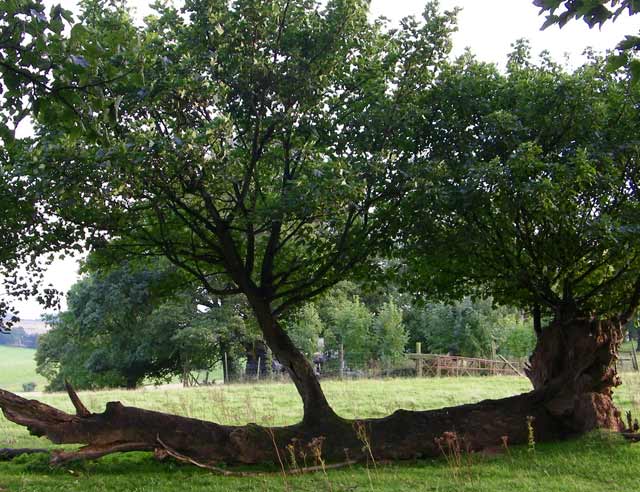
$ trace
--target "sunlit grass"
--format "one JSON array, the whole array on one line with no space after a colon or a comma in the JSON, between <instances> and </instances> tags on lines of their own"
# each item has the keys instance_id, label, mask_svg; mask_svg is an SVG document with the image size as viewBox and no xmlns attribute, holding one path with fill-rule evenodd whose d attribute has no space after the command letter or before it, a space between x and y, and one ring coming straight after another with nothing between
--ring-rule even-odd
<instances>
[{"instance_id":1,"label":"sunlit grass","mask_svg":"<svg viewBox=\"0 0 640 492\"><path fill-rule=\"evenodd\" d=\"M278 472L255 479L239 479L216 476L196 468L169 463L157 463L149 452L111 456L94 462L74 465L62 470L50 470L44 457L24 457L13 463L0 463L0 490L33 491L270 491L422 491L598 491L633 490L637 483L637 464L640 459L640 445L630 445L606 435L594 434L578 440L553 444L538 444L533 454L520 446L496 455L473 455L462 469L454 470L442 459L399 464L372 469L361 466L329 473L284 479ZM301 405L292 383L282 382L181 389L148 388L135 391L80 392L80 397L92 411L103 411L106 402L117 400L129 405L230 424L256 423L274 425L294 423L301 417ZM468 378L360 380L356 381L324 381L323 386L328 398L339 414L348 417L376 417L388 414L397 409L424 410L513 395L531 389L528 380L517 377ZM52 447L48 441L28 435L26 430L0 418L0 447ZM640 375L624 374L624 385L615 392L616 402L621 410L633 409L637 415L640 408ZM45 394L38 399L68 411L73 410L66 394Z\"/></svg>"},{"instance_id":2,"label":"sunlit grass","mask_svg":"<svg viewBox=\"0 0 640 492\"><path fill-rule=\"evenodd\" d=\"M35 372L36 364L34 359L36 351L33 349L10 347L0 345L0 388L12 391L22 391L23 387L22 385L28 383L36 383L36 390L42 390L46 385L46 380Z\"/></svg>"}]
</instances>

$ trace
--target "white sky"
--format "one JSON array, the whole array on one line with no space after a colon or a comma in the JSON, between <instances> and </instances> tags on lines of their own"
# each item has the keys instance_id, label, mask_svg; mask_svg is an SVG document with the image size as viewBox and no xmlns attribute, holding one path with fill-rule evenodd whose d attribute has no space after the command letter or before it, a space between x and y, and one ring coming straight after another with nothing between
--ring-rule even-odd
<instances>
[{"instance_id":1,"label":"white sky","mask_svg":"<svg viewBox=\"0 0 640 492\"><path fill-rule=\"evenodd\" d=\"M640 15L635 17L621 17L614 23L605 24L602 30L588 28L582 21L570 23L562 29L553 26L541 33L540 28L545 18L537 15L539 10L533 6L532 0L440 0L441 9L451 9L457 6L464 8L459 15L459 30L454 36L454 56L463 52L469 46L479 59L503 66L512 44L516 39L525 38L530 39L533 55L547 49L556 61L575 67L583 61L582 53L588 45L598 51L604 51L613 47L627 34L636 34L640 27ZM374 17L383 16L395 22L408 15L420 15L426 2L422 0L372 0L371 10ZM65 293L77 278L77 262L71 258L55 263L49 270L46 280ZM21 315L24 319L37 319L42 313L41 307L35 301L19 304ZM147 1L132 1L141 16L149 12ZM73 11L76 1L62 0L62 5Z\"/></svg>"}]
</instances>

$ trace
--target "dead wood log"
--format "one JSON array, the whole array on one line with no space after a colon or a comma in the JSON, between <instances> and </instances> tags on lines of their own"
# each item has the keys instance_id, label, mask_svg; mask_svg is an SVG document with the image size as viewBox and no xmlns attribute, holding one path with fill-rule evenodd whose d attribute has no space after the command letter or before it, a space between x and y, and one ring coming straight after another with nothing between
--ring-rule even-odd
<instances>
[{"instance_id":1,"label":"dead wood log","mask_svg":"<svg viewBox=\"0 0 640 492\"><path fill-rule=\"evenodd\" d=\"M412 411L400 410L385 418L350 421L337 417L315 422L282 427L264 427L254 424L243 426L227 426L190 418L125 406L118 402L110 402L103 413L89 413L69 385L69 394L79 415L71 415L35 400L29 400L0 389L0 405L6 418L29 429L32 434L46 437L56 444L84 444L79 450L53 452L51 462L58 465L76 460L94 459L116 452L149 451L172 456L178 460L214 470L222 463L231 464L282 463L293 452L295 456L340 463L362 461L371 457L376 460L397 460L439 456L442 452L437 440L445 433L454 432L470 451L499 446L505 435L511 444L526 443L528 438L527 419L533 416L536 442L556 440L597 427L619 430L619 414L607 396L597 393L582 394L572 397L561 393L558 386L508 398L431 411Z\"/></svg>"},{"instance_id":2,"label":"dead wood log","mask_svg":"<svg viewBox=\"0 0 640 492\"><path fill-rule=\"evenodd\" d=\"M612 401L612 390L619 382L615 369L615 355L621 339L620 321L581 319L566 323L553 325L544 330L532 358L528 374L534 385L534 391L513 397L432 411L398 411L382 419L346 420L336 415L326 402L317 381L308 392L300 391L304 403L305 417L299 424L281 427L264 427L254 424L231 426L126 406L118 402L110 402L103 413L90 413L70 385L66 387L77 414L71 415L35 400L29 400L0 389L0 407L7 419L28 428L34 435L47 437L56 444L82 444L82 449L52 452L51 463L60 464L75 460L95 459L115 452L150 451L215 471L219 464L244 464L273 463L285 468L288 456L309 457L315 461L340 463L372 459L379 461L434 457L442 454L441 437L453 433L466 449L477 451L502 445L506 437L510 444L526 443L531 435L527 422L532 422L536 442L557 440L598 428L623 431L621 416ZM312 376L300 374L298 386Z\"/></svg>"}]
</instances>

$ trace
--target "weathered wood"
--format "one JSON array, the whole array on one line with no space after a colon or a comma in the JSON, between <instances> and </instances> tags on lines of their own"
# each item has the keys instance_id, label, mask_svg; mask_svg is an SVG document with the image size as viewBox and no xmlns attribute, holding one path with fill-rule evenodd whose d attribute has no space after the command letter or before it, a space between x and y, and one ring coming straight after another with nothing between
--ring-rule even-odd
<instances>
[{"instance_id":1,"label":"weathered wood","mask_svg":"<svg viewBox=\"0 0 640 492\"><path fill-rule=\"evenodd\" d=\"M637 353L636 349L633 343L631 343L631 357L632 365L633 369L637 372L640 371L640 367L638 362Z\"/></svg>"},{"instance_id":2,"label":"weathered wood","mask_svg":"<svg viewBox=\"0 0 640 492\"><path fill-rule=\"evenodd\" d=\"M417 375L419 365L421 369L420 374L431 376L451 376L504 375L523 375L521 371L511 362L504 359L506 363L487 359L431 354L425 354L415 353L413 354L407 354L408 359L415 361Z\"/></svg>"},{"instance_id":3,"label":"weathered wood","mask_svg":"<svg viewBox=\"0 0 640 492\"><path fill-rule=\"evenodd\" d=\"M84 405L71 385L68 380L65 380L65 387L71 401L73 405L76 410L76 415L83 417L91 415L91 413Z\"/></svg>"},{"instance_id":4,"label":"weathered wood","mask_svg":"<svg viewBox=\"0 0 640 492\"><path fill-rule=\"evenodd\" d=\"M500 357L516 374L522 377L524 377L524 373L523 375L511 362L501 355L497 356Z\"/></svg>"},{"instance_id":5,"label":"weathered wood","mask_svg":"<svg viewBox=\"0 0 640 492\"><path fill-rule=\"evenodd\" d=\"M573 324L546 328L539 339L528 374L534 384L534 391L513 397L432 411L398 411L382 419L344 420L332 412L314 413L312 419L305 418L301 423L284 427L264 427L256 425L230 426L125 406L118 402L110 402L103 413L89 413L71 387L69 393L78 415L71 415L35 400L29 400L0 389L0 407L7 419L24 426L37 436L45 436L56 444L83 444L79 450L53 452L52 463L57 464L83 459L94 459L114 452L151 451L162 454L170 451L190 462L211 466L221 463L280 463L293 447L294 453L320 457L331 462L360 461L371 455L377 460L413 459L441 455L439 440L445 433L455 432L467 448L474 451L501 445L505 436L514 444L527 443L530 436L527 423L533 421L536 442L555 440L599 428L623 431L624 427L612 400L612 388L619 383L614 363L622 332L615 321L573 320Z\"/></svg>"}]
</instances>

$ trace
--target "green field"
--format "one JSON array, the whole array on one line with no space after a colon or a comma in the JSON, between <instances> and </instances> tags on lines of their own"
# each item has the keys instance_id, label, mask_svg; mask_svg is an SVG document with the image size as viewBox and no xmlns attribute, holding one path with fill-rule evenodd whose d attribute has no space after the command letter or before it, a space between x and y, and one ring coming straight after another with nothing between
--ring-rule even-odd
<instances>
[{"instance_id":1,"label":"green field","mask_svg":"<svg viewBox=\"0 0 640 492\"><path fill-rule=\"evenodd\" d=\"M300 477L284 477L275 470L259 478L238 478L220 477L196 468L172 463L157 463L148 452L111 456L95 462L74 465L63 469L49 469L44 456L22 457L12 463L0 463L0 491L271 491L324 491L335 492L416 490L421 491L602 491L628 491L636 488L640 445L622 442L614 436L596 433L577 440L556 444L537 444L534 453L524 447L515 447L504 453L465 456L461 467L456 467L441 459L374 467L361 466ZM221 386L195 389L146 389L135 391L84 392L79 395L92 411L101 411L108 400L119 400L126 404L230 423L285 424L295 422L301 415L301 406L292 384L265 384ZM404 379L324 382L324 387L329 399L340 414L349 417L372 417L384 415L398 408L413 409L428 409L506 396L530 389L527 380L515 377L484 378ZM31 436L22 428L0 419L0 447L51 446L47 441ZM620 409L640 410L640 377L627 375L624 384L615 394ZM70 411L72 407L63 393L42 396L43 401Z\"/></svg>"},{"instance_id":2,"label":"green field","mask_svg":"<svg viewBox=\"0 0 640 492\"><path fill-rule=\"evenodd\" d=\"M46 380L35 372L36 363L34 359L35 353L34 349L10 347L0 345L0 388L6 389L14 392L23 390L22 385L31 382L36 383L36 391L42 391L46 384Z\"/></svg>"}]
</instances>

